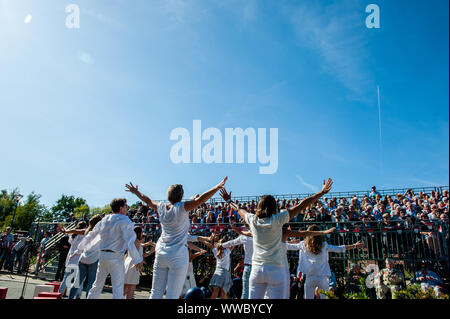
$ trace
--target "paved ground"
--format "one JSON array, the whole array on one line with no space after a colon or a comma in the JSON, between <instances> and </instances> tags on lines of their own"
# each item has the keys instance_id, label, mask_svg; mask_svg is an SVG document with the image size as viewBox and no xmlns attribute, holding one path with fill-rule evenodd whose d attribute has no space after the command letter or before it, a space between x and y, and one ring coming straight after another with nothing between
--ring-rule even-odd
<instances>
[{"instance_id":1,"label":"paved ground","mask_svg":"<svg viewBox=\"0 0 450 319\"><path fill-rule=\"evenodd\" d=\"M19 299L22 293L23 285L25 277L26 276L8 273L1 270L0 275L0 287L7 287L8 289L6 299ZM24 296L25 299L33 299L34 290L36 285L42 285L46 283L51 282L51 280L37 279L34 275L28 276ZM135 293L135 299L149 299L149 291L137 290ZM101 295L101 299L112 299L111 287L106 285ZM82 299L86 299L85 293L83 291Z\"/></svg>"}]
</instances>

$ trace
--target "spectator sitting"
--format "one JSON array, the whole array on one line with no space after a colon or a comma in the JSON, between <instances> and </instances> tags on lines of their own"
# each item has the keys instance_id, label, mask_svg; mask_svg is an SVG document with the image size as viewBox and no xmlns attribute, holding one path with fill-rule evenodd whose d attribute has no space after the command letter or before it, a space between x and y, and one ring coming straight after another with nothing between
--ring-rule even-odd
<instances>
[{"instance_id":1,"label":"spectator sitting","mask_svg":"<svg viewBox=\"0 0 450 319\"><path fill-rule=\"evenodd\" d=\"M426 289L431 288L433 289L436 296L437 296L442 292L442 288L443 282L442 280L436 273L429 269L428 263L424 262L422 264L421 270L415 273L414 278L411 279L411 283L419 283L423 291L428 290Z\"/></svg>"},{"instance_id":2,"label":"spectator sitting","mask_svg":"<svg viewBox=\"0 0 450 319\"><path fill-rule=\"evenodd\" d=\"M394 264L392 259L388 258L386 260L386 268L382 269L379 274L376 278L376 291L378 299L396 299L395 293L401 289L405 282L404 276L402 272L398 269L394 268Z\"/></svg>"}]
</instances>

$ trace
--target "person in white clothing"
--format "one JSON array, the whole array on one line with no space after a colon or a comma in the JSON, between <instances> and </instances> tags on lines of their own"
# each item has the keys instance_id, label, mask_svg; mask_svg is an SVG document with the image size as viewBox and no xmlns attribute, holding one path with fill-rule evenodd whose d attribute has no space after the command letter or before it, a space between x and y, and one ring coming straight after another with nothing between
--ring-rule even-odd
<instances>
[{"instance_id":1,"label":"person in white clothing","mask_svg":"<svg viewBox=\"0 0 450 319\"><path fill-rule=\"evenodd\" d=\"M253 245L252 268L250 276L250 299L262 299L265 297L272 299L289 299L289 271L285 245L282 241L283 232L282 227L298 214L314 203L331 189L332 182L329 178L326 184L324 180L322 190L316 194L303 200L298 204L293 207L278 213L278 206L274 197L270 195L265 195L260 198L257 205L255 214L249 213L242 209L231 200L231 191L229 195L224 188L221 192L222 198L236 210L241 217L249 226L250 230L253 235Z\"/></svg>"},{"instance_id":2,"label":"person in white clothing","mask_svg":"<svg viewBox=\"0 0 450 319\"><path fill-rule=\"evenodd\" d=\"M345 245L335 246L323 241L322 236L307 236L305 240L297 244L290 244L290 248L294 247L299 250L299 260L297 269L297 273L301 273L307 276L306 277L304 295L304 299L314 299L316 287L320 290L328 291L329 287L329 278L331 275L329 264L329 252L342 253L348 250L365 247L361 242L351 245ZM310 225L307 230L314 231L319 230L319 227L315 225ZM320 294L321 299L325 298L324 294Z\"/></svg>"},{"instance_id":3,"label":"person in white clothing","mask_svg":"<svg viewBox=\"0 0 450 319\"><path fill-rule=\"evenodd\" d=\"M84 235L74 233L69 236L70 249L67 255L65 265L65 272L60 286L58 292L64 294L68 286L72 287L72 279L76 284L77 285L79 281L79 276L78 267L79 255L75 253L77 249L84 237ZM75 228L75 230L83 231L87 226L85 222L79 222ZM64 228L60 230L65 232Z\"/></svg>"},{"instance_id":4,"label":"person in white clothing","mask_svg":"<svg viewBox=\"0 0 450 319\"><path fill-rule=\"evenodd\" d=\"M162 232L156 245L152 284L150 299L162 299L166 290L166 299L178 299L181 294L188 269L189 261L189 255L187 247L187 240L190 223L188 212L194 210L209 199L220 189L224 187L227 177L225 177L221 182L200 196L188 201L182 202L184 191L182 185L179 184L171 185L168 190L168 198L169 204L153 201L148 196L144 195L138 190L138 186L131 183L126 185L127 191L133 193L151 209L155 211L161 225Z\"/></svg>"},{"instance_id":5,"label":"person in white clothing","mask_svg":"<svg viewBox=\"0 0 450 319\"><path fill-rule=\"evenodd\" d=\"M223 245L225 237L220 239L220 241L214 232L208 240L202 241L207 247L211 249L216 260L216 266L215 271L210 281L209 285L212 289L212 294L210 298L215 299L220 295L220 299L228 299L228 293L232 285L232 280L230 271L231 261L230 255L232 251L235 247L233 246L229 248L224 248Z\"/></svg>"},{"instance_id":6,"label":"person in white clothing","mask_svg":"<svg viewBox=\"0 0 450 319\"><path fill-rule=\"evenodd\" d=\"M98 267L95 281L87 297L89 299L99 299L107 277L110 273L114 299L123 299L124 279L125 270L124 263L124 254L128 248L128 253L132 260L132 265L140 271L143 269L143 259L135 246L136 234L134 230L134 225L127 215L129 206L124 198L112 199L110 206L113 213L105 216L84 239L80 244L78 248L79 253L92 249L100 251Z\"/></svg>"},{"instance_id":7,"label":"person in white clothing","mask_svg":"<svg viewBox=\"0 0 450 319\"><path fill-rule=\"evenodd\" d=\"M242 279L242 290L241 299L249 299L249 279L251 271L252 266L253 244L253 237L249 236L246 231L238 230L233 223L231 226L232 230L239 234L239 236L232 240L225 242L221 244L223 248L229 248L234 247L239 245L243 245L244 251L244 267Z\"/></svg>"},{"instance_id":8,"label":"person in white clothing","mask_svg":"<svg viewBox=\"0 0 450 319\"><path fill-rule=\"evenodd\" d=\"M136 287L139 283L140 277L140 271L137 270L136 267L133 267L132 260L131 256L129 256L127 251L124 262L125 271L124 286L124 295L126 299L133 299ZM143 259L150 255L154 252L154 247L148 252L144 253L143 250L146 247L155 245L151 242L143 243L144 238L143 237L142 228L139 226L135 226L134 229L137 239L136 237L135 245Z\"/></svg>"},{"instance_id":9,"label":"person in white clothing","mask_svg":"<svg viewBox=\"0 0 450 319\"><path fill-rule=\"evenodd\" d=\"M78 271L79 287L72 287L69 294L69 299L75 299L73 298L81 299L84 283L87 277L86 298L95 280L98 263L99 255L99 251L95 249L88 250L90 251L85 251L79 256L78 267ZM94 228L97 223L101 221L100 215L95 215L89 219L89 225L87 229L76 229L67 231L63 228L63 232L67 234L72 234L72 233L85 236ZM71 258L77 257L75 253Z\"/></svg>"},{"instance_id":10,"label":"person in white clothing","mask_svg":"<svg viewBox=\"0 0 450 319\"><path fill-rule=\"evenodd\" d=\"M282 242L286 244L281 246L287 254L287 250L298 250L297 245L286 242L288 238L292 238L305 237L311 235L325 235L333 233L337 229L334 227L324 231L310 231L308 230L304 231L300 230L296 231L292 230L288 227L289 228L283 229ZM251 263L251 259L253 251L253 236L251 231L239 230L232 224L232 230L241 235L236 239L225 243L221 246L227 247L236 243L243 242L250 243L251 246L246 248L251 249L250 259L246 259ZM245 256L247 257L249 250L246 250L244 245ZM289 278L289 270L290 269L286 268L286 274ZM288 294L290 293L290 288L291 287L287 286ZM247 298L240 298L243 299L248 299L248 295ZM250 273L251 271L251 264L250 266ZM265 298L267 297L265 294Z\"/></svg>"}]
</instances>

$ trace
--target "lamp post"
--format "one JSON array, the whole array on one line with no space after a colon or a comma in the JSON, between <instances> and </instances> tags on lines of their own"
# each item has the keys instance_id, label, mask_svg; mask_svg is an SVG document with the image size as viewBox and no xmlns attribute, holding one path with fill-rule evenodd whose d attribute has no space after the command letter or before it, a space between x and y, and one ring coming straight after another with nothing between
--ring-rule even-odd
<instances>
[{"instance_id":1,"label":"lamp post","mask_svg":"<svg viewBox=\"0 0 450 319\"><path fill-rule=\"evenodd\" d=\"M11 226L10 224L11 230L13 230L13 226L14 222L17 209L20 199L24 196L20 194L18 194L15 199L16 201L15 209L13 215L11 222Z\"/></svg>"}]
</instances>

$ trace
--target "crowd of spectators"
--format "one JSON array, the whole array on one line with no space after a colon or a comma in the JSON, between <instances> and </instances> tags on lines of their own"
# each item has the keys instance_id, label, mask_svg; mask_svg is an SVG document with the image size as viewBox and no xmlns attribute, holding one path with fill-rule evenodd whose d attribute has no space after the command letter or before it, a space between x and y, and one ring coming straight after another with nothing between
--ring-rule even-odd
<instances>
[{"instance_id":1,"label":"crowd of spectators","mask_svg":"<svg viewBox=\"0 0 450 319\"><path fill-rule=\"evenodd\" d=\"M447 190L443 190L441 194L437 191L432 191L428 194L423 192L414 193L410 188L403 194L381 196L374 185L370 193L361 197L354 195L349 198L345 197L326 197L316 202L314 206L307 210L304 214L300 214L293 220L293 224L300 222L322 222L334 223L338 230L349 229L399 228L406 229L421 228L426 229L433 225L448 227L449 195ZM242 223L239 215L227 203L219 202L214 204L206 203L189 214L193 232L200 232L211 229L222 231L230 229L229 223ZM157 215L146 206L138 203L135 209L129 211L129 218L137 224L143 224L147 232L159 230ZM297 204L301 201L298 197L294 199L276 199L280 210L287 209ZM255 200L239 203L239 207L253 213L256 208Z\"/></svg>"},{"instance_id":2,"label":"crowd of spectators","mask_svg":"<svg viewBox=\"0 0 450 319\"><path fill-rule=\"evenodd\" d=\"M18 274L21 274L27 265L27 264L23 262L30 251L33 242L31 238L24 236L20 234L11 234L11 228L7 226L5 233L1 234L0 243L0 270L6 270L12 272L15 267Z\"/></svg>"}]
</instances>

